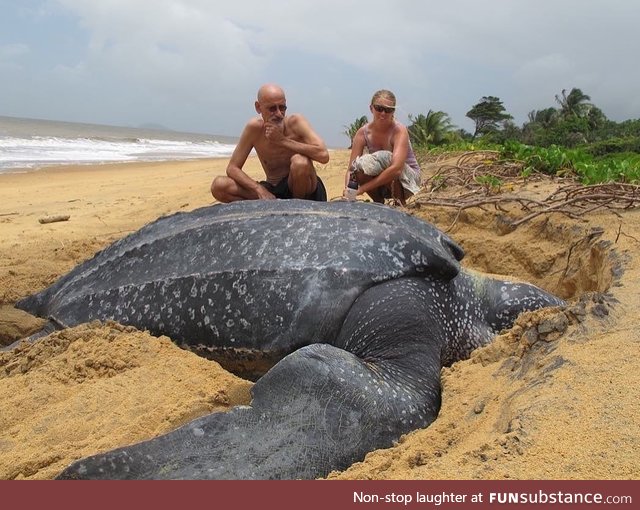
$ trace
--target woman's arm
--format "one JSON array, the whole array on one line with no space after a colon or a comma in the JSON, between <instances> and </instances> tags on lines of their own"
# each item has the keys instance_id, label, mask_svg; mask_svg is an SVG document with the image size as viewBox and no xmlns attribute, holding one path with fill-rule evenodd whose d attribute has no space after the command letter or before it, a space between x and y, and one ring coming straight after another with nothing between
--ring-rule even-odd
<instances>
[{"instance_id":1,"label":"woman's arm","mask_svg":"<svg viewBox=\"0 0 640 510\"><path fill-rule=\"evenodd\" d=\"M401 124L396 124L392 138L393 151L390 165L377 176L359 187L358 194L365 193L390 183L401 175L403 169L407 159L409 143L409 137L407 128Z\"/></svg>"}]
</instances>

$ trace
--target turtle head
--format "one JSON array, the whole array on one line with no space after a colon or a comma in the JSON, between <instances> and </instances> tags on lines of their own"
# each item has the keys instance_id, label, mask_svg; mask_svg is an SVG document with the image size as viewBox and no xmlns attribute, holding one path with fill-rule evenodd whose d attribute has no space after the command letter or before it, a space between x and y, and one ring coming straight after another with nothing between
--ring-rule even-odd
<instances>
[{"instance_id":1,"label":"turtle head","mask_svg":"<svg viewBox=\"0 0 640 510\"><path fill-rule=\"evenodd\" d=\"M491 328L495 331L499 331L512 327L516 319L522 312L535 310L548 307L561 306L566 305L565 301L546 291L532 284L524 282L519 282L488 278L485 285L486 319Z\"/></svg>"}]
</instances>

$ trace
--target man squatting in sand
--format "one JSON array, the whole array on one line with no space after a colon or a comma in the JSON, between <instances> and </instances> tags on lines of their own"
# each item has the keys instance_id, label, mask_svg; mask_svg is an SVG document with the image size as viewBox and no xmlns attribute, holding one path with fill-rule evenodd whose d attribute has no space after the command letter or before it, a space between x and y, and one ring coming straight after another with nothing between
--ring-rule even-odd
<instances>
[{"instance_id":1,"label":"man squatting in sand","mask_svg":"<svg viewBox=\"0 0 640 510\"><path fill-rule=\"evenodd\" d=\"M325 164L329 161L329 154L324 142L315 132L307 120L300 114L285 116L287 108L285 94L281 87L273 84L264 84L258 91L255 108L259 116L248 121L226 169L226 176L219 176L214 179L211 186L211 194L220 202L254 199L295 198L326 201L326 191L322 182L316 173L313 162ZM243 171L243 167L252 149L255 149L266 175L266 181L256 182Z\"/></svg>"}]
</instances>

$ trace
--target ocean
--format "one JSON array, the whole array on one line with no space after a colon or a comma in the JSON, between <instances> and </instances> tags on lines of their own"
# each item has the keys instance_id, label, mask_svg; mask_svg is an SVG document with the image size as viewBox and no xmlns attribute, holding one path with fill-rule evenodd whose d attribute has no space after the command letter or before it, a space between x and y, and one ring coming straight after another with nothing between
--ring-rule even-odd
<instances>
[{"instance_id":1,"label":"ocean","mask_svg":"<svg viewBox=\"0 0 640 510\"><path fill-rule=\"evenodd\" d=\"M229 157L234 149L238 138L194 133L186 133L160 129L133 128L9 117L0 116L0 172L17 171L40 168L46 166L68 164L94 164L114 162L137 162Z\"/></svg>"}]
</instances>

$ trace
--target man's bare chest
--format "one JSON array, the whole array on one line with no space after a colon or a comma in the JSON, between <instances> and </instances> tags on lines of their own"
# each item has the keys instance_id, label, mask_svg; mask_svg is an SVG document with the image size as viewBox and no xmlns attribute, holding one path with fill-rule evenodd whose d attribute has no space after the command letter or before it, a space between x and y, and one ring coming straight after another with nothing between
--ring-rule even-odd
<instances>
[{"instance_id":1,"label":"man's bare chest","mask_svg":"<svg viewBox=\"0 0 640 510\"><path fill-rule=\"evenodd\" d=\"M271 169L274 169L285 166L288 168L293 151L283 147L277 147L266 145L263 147L256 147L256 151L263 165Z\"/></svg>"}]
</instances>

